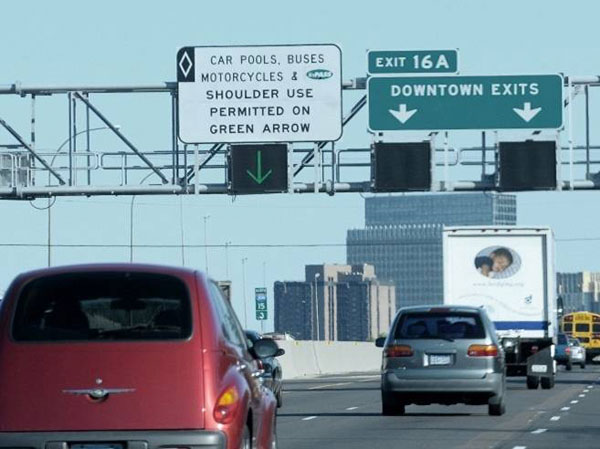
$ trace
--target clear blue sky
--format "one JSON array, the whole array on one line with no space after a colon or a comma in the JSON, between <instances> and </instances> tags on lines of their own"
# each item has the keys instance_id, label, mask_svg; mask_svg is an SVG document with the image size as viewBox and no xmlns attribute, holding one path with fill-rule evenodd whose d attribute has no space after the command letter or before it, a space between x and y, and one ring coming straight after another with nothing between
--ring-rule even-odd
<instances>
[{"instance_id":1,"label":"clear blue sky","mask_svg":"<svg viewBox=\"0 0 600 449\"><path fill-rule=\"evenodd\" d=\"M106 0L101 2L24 0L2 3L3 16L0 85L20 81L27 85L114 84L144 84L175 80L175 53L180 46L205 45L336 43L342 47L344 80L365 75L366 49L424 49L459 48L462 74L557 73L587 75L600 73L595 34L600 8L598 1L496 1L466 0L374 1L362 3L314 0L299 2L269 1L176 1L170 2ZM183 198L186 244L203 243L203 216L208 214L208 243L344 243L347 228L363 227L363 199L358 194L342 194L331 197L320 195L271 196L258 198L194 197ZM519 224L552 225L558 239L557 265L561 271L600 270L599 252L600 240L566 241L573 238L600 237L598 201L600 192L519 193ZM128 244L129 240L129 197L110 198L60 198L53 209L53 240L58 243ZM253 288L261 286L264 262L270 298L273 281L301 279L305 263L345 262L345 249L341 246L306 249L286 248L261 250L229 249L230 276L234 282L234 305L242 317L242 258L247 257L247 297L250 305ZM148 151L169 146L169 103L166 97L156 99L128 96L111 99L98 98L98 103L136 144ZM178 244L180 240L179 197L146 197L136 199L135 212L136 243ZM0 202L0 242L39 243L46 242L46 213L36 210L27 202ZM56 100L48 99L40 107L38 145L52 151L67 137L66 109ZM17 272L46 265L46 253L43 249L0 247L0 290ZM53 250L55 264L89 261L128 261L128 249L57 249ZM28 136L28 101L0 96L0 115ZM341 139L340 147L366 147L369 142L364 111ZM135 260L179 265L182 256L178 250L137 249ZM217 249L209 251L209 270L215 278L225 278L225 250ZM185 255L185 265L204 268L204 250L188 249ZM117 141L98 132L95 142L107 149L124 149ZM479 135L459 135L453 139L456 144L472 145ZM596 119L600 99L596 93L592 97L592 119ZM583 143L582 127L577 126L575 136L576 143ZM249 327L258 327L249 304ZM356 95L344 98L346 110ZM0 142L9 143L8 136L0 132ZM592 142L598 143L599 135L592 129Z\"/></svg>"}]
</instances>

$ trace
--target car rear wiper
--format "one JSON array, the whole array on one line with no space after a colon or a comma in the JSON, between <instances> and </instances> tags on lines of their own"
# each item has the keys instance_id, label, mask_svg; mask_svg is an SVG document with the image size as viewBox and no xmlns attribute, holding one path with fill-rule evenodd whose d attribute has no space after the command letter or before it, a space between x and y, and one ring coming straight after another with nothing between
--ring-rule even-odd
<instances>
[{"instance_id":1,"label":"car rear wiper","mask_svg":"<svg viewBox=\"0 0 600 449\"><path fill-rule=\"evenodd\" d=\"M454 342L455 340L456 339L447 336L439 335L434 335L429 338L436 339L441 339L450 342Z\"/></svg>"}]
</instances>

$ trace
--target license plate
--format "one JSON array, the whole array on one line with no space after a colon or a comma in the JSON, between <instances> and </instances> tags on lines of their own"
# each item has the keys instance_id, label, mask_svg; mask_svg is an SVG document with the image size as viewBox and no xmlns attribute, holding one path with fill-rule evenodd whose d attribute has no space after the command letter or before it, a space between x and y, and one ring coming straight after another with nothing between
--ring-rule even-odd
<instances>
[{"instance_id":1,"label":"license plate","mask_svg":"<svg viewBox=\"0 0 600 449\"><path fill-rule=\"evenodd\" d=\"M532 365L531 367L531 371L535 373L545 373L549 370L548 369L547 365Z\"/></svg>"},{"instance_id":2,"label":"license plate","mask_svg":"<svg viewBox=\"0 0 600 449\"><path fill-rule=\"evenodd\" d=\"M120 443L77 443L71 445L69 449L124 449L124 445Z\"/></svg>"},{"instance_id":3,"label":"license plate","mask_svg":"<svg viewBox=\"0 0 600 449\"><path fill-rule=\"evenodd\" d=\"M451 355L429 355L429 364L433 366L439 366L450 365L451 363Z\"/></svg>"}]
</instances>

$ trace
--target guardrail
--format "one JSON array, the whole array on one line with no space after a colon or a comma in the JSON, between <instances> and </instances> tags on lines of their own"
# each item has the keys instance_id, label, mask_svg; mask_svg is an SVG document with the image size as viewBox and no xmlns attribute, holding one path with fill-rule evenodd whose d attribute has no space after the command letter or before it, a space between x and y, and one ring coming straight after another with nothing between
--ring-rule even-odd
<instances>
[{"instance_id":1,"label":"guardrail","mask_svg":"<svg viewBox=\"0 0 600 449\"><path fill-rule=\"evenodd\" d=\"M294 379L324 374L339 374L356 372L375 371L380 370L382 352L381 348L377 348L373 342L305 341L300 340L292 341L277 341L278 345L286 351L284 355L278 358L282 366L283 379Z\"/></svg>"}]
</instances>

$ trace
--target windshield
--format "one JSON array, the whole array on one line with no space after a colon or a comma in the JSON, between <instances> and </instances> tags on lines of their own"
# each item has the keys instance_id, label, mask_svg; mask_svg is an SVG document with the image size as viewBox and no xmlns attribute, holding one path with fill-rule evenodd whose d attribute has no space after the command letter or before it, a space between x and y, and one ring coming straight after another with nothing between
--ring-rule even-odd
<instances>
[{"instance_id":1,"label":"windshield","mask_svg":"<svg viewBox=\"0 0 600 449\"><path fill-rule=\"evenodd\" d=\"M183 339L189 337L191 332L190 302L186 287L180 280L166 275L116 272L66 274L40 278L28 283L19 295L12 330L13 338L18 341L53 341L70 340L74 341Z\"/></svg>"},{"instance_id":2,"label":"windshield","mask_svg":"<svg viewBox=\"0 0 600 449\"><path fill-rule=\"evenodd\" d=\"M402 315L396 327L394 334L394 339L423 339L438 338L454 340L455 339L478 339L485 338L486 334L481 320L478 314L454 312L449 312L445 313L407 313Z\"/></svg>"}]
</instances>

